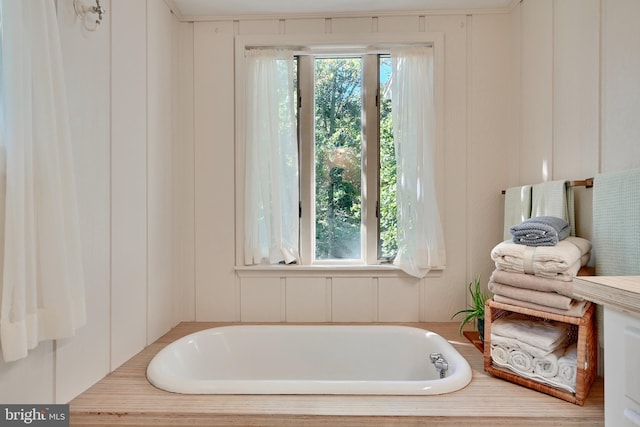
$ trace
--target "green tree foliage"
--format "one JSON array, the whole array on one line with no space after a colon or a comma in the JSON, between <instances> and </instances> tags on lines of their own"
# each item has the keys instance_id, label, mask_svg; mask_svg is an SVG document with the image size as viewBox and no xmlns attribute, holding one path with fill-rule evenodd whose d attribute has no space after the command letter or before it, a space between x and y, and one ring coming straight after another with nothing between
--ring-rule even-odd
<instances>
[{"instance_id":1,"label":"green tree foliage","mask_svg":"<svg viewBox=\"0 0 640 427\"><path fill-rule=\"evenodd\" d=\"M380 237L379 248L380 256L390 258L394 257L397 252L397 210L396 187L396 169L395 148L393 134L393 129L391 115L391 100L387 98L381 97L380 114L380 194L379 223Z\"/></svg>"},{"instance_id":2,"label":"green tree foliage","mask_svg":"<svg viewBox=\"0 0 640 427\"><path fill-rule=\"evenodd\" d=\"M320 58L315 60L315 106L316 206L316 259L357 258L361 257L361 214L362 110L362 58ZM381 106L381 206L380 210L381 250L382 256L393 256L396 251L395 159L391 121L391 101L386 98Z\"/></svg>"},{"instance_id":3,"label":"green tree foliage","mask_svg":"<svg viewBox=\"0 0 640 427\"><path fill-rule=\"evenodd\" d=\"M321 58L315 60L315 117L316 187L316 259L353 258L360 258L361 188L361 84L362 67L360 58Z\"/></svg>"}]
</instances>

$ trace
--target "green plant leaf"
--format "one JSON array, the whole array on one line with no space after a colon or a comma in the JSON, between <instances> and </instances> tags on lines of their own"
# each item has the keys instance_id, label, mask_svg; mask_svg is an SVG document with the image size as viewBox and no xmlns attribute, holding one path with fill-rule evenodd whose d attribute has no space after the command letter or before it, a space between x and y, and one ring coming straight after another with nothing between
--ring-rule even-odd
<instances>
[{"instance_id":1,"label":"green plant leaf","mask_svg":"<svg viewBox=\"0 0 640 427\"><path fill-rule=\"evenodd\" d=\"M475 319L484 319L486 302L490 297L487 293L482 290L481 281L481 276L480 274L468 284L468 289L471 296L472 303L466 308L458 311L452 315L451 319L461 314L466 314L459 327L459 333L462 334L463 327L469 322Z\"/></svg>"}]
</instances>

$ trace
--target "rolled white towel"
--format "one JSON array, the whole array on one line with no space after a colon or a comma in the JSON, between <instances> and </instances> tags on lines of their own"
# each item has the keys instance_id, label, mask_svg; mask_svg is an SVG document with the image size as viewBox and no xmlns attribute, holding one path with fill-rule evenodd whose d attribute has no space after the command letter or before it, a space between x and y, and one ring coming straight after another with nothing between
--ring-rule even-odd
<instances>
[{"instance_id":1,"label":"rolled white towel","mask_svg":"<svg viewBox=\"0 0 640 427\"><path fill-rule=\"evenodd\" d=\"M509 364L518 370L524 372L533 373L533 357L528 353L520 349L510 349L509 354Z\"/></svg>"},{"instance_id":2,"label":"rolled white towel","mask_svg":"<svg viewBox=\"0 0 640 427\"><path fill-rule=\"evenodd\" d=\"M568 346L563 356L558 359L558 371L557 378L565 384L571 387L575 388L576 384L577 368L577 344Z\"/></svg>"},{"instance_id":3,"label":"rolled white towel","mask_svg":"<svg viewBox=\"0 0 640 427\"><path fill-rule=\"evenodd\" d=\"M509 370L521 376L541 383L550 385L575 394L575 385L570 385L561 380L559 376L550 377L539 374L535 370L533 361L536 360L531 355L524 351L518 349L508 348L493 343L492 340L491 347L491 355L492 363L496 365ZM556 355L564 353L564 349L558 351Z\"/></svg>"},{"instance_id":4,"label":"rolled white towel","mask_svg":"<svg viewBox=\"0 0 640 427\"><path fill-rule=\"evenodd\" d=\"M508 364L509 354L509 350L504 347L499 345L491 344L491 354L492 360L496 362L501 365Z\"/></svg>"},{"instance_id":5,"label":"rolled white towel","mask_svg":"<svg viewBox=\"0 0 640 427\"><path fill-rule=\"evenodd\" d=\"M559 358L563 356L565 352L565 348L560 348L549 354L543 357L534 357L533 362L533 369L534 373L546 378L552 378L558 375L559 366L558 365Z\"/></svg>"}]
</instances>

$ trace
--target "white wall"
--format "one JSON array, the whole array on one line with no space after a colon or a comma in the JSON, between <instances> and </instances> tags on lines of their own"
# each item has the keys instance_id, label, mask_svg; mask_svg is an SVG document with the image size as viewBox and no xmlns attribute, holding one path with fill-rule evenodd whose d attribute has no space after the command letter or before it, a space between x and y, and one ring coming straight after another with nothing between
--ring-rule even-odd
<instances>
[{"instance_id":1,"label":"white wall","mask_svg":"<svg viewBox=\"0 0 640 427\"><path fill-rule=\"evenodd\" d=\"M73 9L73 0L58 0L58 14L69 103L83 247L88 322L73 338L42 343L25 359L12 363L0 363L0 403L34 403L67 402L103 377L177 323L180 291L173 280L173 209L172 166L175 122L174 103L178 53L177 40L178 24L163 0L124 0L102 1L107 12L103 23L96 32L84 31Z\"/></svg>"},{"instance_id":2,"label":"white wall","mask_svg":"<svg viewBox=\"0 0 640 427\"><path fill-rule=\"evenodd\" d=\"M147 105L146 112L147 134L147 215L148 247L146 268L148 280L147 295L147 335L145 345L155 341L181 320L178 311L178 307L182 291L180 283L173 280L173 146L177 125L175 116L176 94L174 87L177 81L177 41L178 23L171 11L162 0L147 0Z\"/></svg>"},{"instance_id":3,"label":"white wall","mask_svg":"<svg viewBox=\"0 0 640 427\"><path fill-rule=\"evenodd\" d=\"M110 146L111 132L109 120L110 87L106 84L110 62L110 41L109 32L104 30L93 33L83 33L72 6L72 1L58 1L58 14L69 107L73 153L75 164L84 263L87 313L87 325L77 331L76 337L57 342L57 348L51 355L56 374L53 388L48 392L53 393L52 399L60 402L72 397L80 390L98 380L109 371L109 334L110 260ZM20 384L21 391L29 391L30 385ZM107 29L111 23L107 20L104 24Z\"/></svg>"},{"instance_id":4,"label":"white wall","mask_svg":"<svg viewBox=\"0 0 640 427\"><path fill-rule=\"evenodd\" d=\"M123 226L113 228L111 235L111 263L112 269L111 284L111 333L115 336L124 338L112 340L111 357L111 367L120 365L132 351L139 350L146 341L146 310L139 309L146 306L148 273L146 268L147 254L147 126L145 113L147 105L147 85L146 24L146 0L137 0L129 2L113 1L110 11L112 52L111 61L111 126L112 130L111 153L111 171L128 171L128 173L113 173L111 181L112 222ZM116 313L128 313L122 317Z\"/></svg>"},{"instance_id":5,"label":"white wall","mask_svg":"<svg viewBox=\"0 0 640 427\"><path fill-rule=\"evenodd\" d=\"M633 0L602 0L602 43L603 47L601 68L602 72L602 133L600 166L601 172L606 172L640 167L640 96L640 29L636 22L640 14L640 2Z\"/></svg>"},{"instance_id":6,"label":"white wall","mask_svg":"<svg viewBox=\"0 0 640 427\"><path fill-rule=\"evenodd\" d=\"M471 65L467 71L470 94L466 158L468 172L466 185L468 202L466 208L467 235L465 243L468 262L467 273L471 275L482 273L486 283L493 265L488 252L503 238L500 232L502 222L504 197L501 193L509 179L507 174L508 170L503 159L513 159L510 154L510 146L514 145L512 140L508 139L507 119L511 110L509 106L513 74L503 70L510 70L511 65L510 44L510 22L502 15L479 15L473 17L472 28L473 36L470 40L470 49Z\"/></svg>"},{"instance_id":7,"label":"white wall","mask_svg":"<svg viewBox=\"0 0 640 427\"><path fill-rule=\"evenodd\" d=\"M535 183L548 179L586 179L598 173L640 167L640 125L637 119L640 111L640 32L634 20L640 15L640 3L634 0L525 0L515 6L511 14L514 77L517 81L512 101L516 114L511 118L510 139L517 142L520 162L510 166L510 185ZM590 239L591 233L591 190L576 187L578 234Z\"/></svg>"},{"instance_id":8,"label":"white wall","mask_svg":"<svg viewBox=\"0 0 640 427\"><path fill-rule=\"evenodd\" d=\"M180 23L180 42L183 47L180 108L182 116L180 161L176 168L176 180L183 185L181 206L175 216L179 220L181 256L177 270L192 302L183 308L189 319L229 321L361 321L445 321L466 303L466 283L480 272L486 280L491 270L490 250L501 237L502 208L500 191L507 183L506 168L501 167L495 154L506 151L508 141L504 124L508 109L509 89L502 84L509 80L509 13L430 15L420 15L332 17L266 18ZM374 272L321 273L306 271L279 274L235 273L234 266L240 249L236 245L234 231L236 227L234 184L236 157L234 137L234 39L235 35L300 34L341 34L391 32L442 32L445 40L445 79L444 143L438 170L448 258L447 269L441 274L418 280L398 275L380 275Z\"/></svg>"}]
</instances>

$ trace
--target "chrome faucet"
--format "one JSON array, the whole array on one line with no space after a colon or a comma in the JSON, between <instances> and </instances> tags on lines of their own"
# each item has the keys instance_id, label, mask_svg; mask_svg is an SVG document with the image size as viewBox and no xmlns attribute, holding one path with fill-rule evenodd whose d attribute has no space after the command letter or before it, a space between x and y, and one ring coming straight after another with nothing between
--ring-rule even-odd
<instances>
[{"instance_id":1,"label":"chrome faucet","mask_svg":"<svg viewBox=\"0 0 640 427\"><path fill-rule=\"evenodd\" d=\"M448 370L448 365L447 361L443 358L442 354L438 353L432 353L431 352L430 357L431 362L439 372L440 378L445 378L447 370Z\"/></svg>"}]
</instances>

